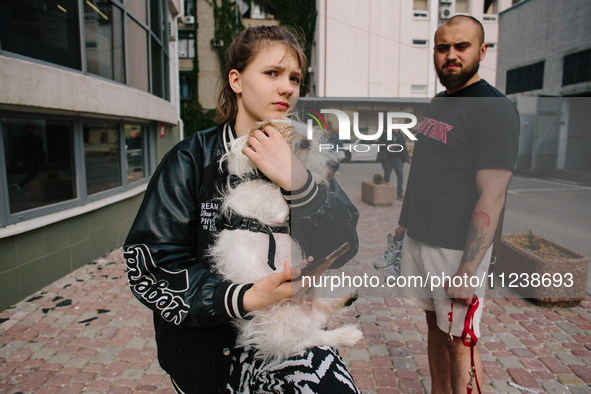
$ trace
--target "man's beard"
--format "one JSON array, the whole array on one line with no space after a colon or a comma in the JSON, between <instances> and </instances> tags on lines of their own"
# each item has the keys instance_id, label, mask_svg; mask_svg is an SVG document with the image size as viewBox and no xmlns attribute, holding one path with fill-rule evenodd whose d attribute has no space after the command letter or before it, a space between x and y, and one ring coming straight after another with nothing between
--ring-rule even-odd
<instances>
[{"instance_id":1,"label":"man's beard","mask_svg":"<svg viewBox=\"0 0 591 394\"><path fill-rule=\"evenodd\" d=\"M436 67L437 74L441 83L447 90L452 92L456 91L469 81L479 70L479 60L477 57L473 62L468 64L462 65L461 71L457 74L445 72L444 69L450 62L446 62L441 68Z\"/></svg>"}]
</instances>

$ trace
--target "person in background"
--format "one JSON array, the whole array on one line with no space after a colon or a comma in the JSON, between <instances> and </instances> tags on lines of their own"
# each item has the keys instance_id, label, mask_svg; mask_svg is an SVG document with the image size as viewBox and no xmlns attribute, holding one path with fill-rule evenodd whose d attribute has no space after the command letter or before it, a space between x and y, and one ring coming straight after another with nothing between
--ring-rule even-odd
<instances>
[{"instance_id":1,"label":"person in background","mask_svg":"<svg viewBox=\"0 0 591 394\"><path fill-rule=\"evenodd\" d=\"M135 128L130 131L130 135L126 140L126 149L129 150L141 149L142 147L141 141L142 143L140 132L136 129Z\"/></svg>"},{"instance_id":2,"label":"person in background","mask_svg":"<svg viewBox=\"0 0 591 394\"><path fill-rule=\"evenodd\" d=\"M340 165L341 161L345 159L344 146L343 142L339 138L339 134L338 130L332 128L331 124L329 122L328 126L330 135L328 137L329 143L332 145L337 157L335 171L338 175L340 172Z\"/></svg>"},{"instance_id":3,"label":"person in background","mask_svg":"<svg viewBox=\"0 0 591 394\"><path fill-rule=\"evenodd\" d=\"M377 161L381 162L384 173L384 181L390 184L390 181L392 170L394 170L397 180L397 198L401 201L404 197L404 173L403 171L404 163L410 163L410 158L406 146L404 135L400 130L397 129L393 131L391 140L387 140L387 133L382 133L378 142L380 149L377 156Z\"/></svg>"}]
</instances>

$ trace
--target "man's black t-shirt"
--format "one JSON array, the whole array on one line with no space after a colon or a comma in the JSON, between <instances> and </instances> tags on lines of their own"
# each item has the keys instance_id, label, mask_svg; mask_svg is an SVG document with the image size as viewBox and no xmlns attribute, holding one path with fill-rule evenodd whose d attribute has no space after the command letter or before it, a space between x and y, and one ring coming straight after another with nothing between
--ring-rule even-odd
<instances>
[{"instance_id":1,"label":"man's black t-shirt","mask_svg":"<svg viewBox=\"0 0 591 394\"><path fill-rule=\"evenodd\" d=\"M476 185L476 172L483 169L498 168L513 168L517 157L520 121L515 106L508 98L485 81L481 80L451 95L439 94L434 98L417 135L406 193L400 219L400 225L407 228L409 236L416 240L430 245L459 250L464 249L473 210L479 197Z\"/></svg>"}]
</instances>

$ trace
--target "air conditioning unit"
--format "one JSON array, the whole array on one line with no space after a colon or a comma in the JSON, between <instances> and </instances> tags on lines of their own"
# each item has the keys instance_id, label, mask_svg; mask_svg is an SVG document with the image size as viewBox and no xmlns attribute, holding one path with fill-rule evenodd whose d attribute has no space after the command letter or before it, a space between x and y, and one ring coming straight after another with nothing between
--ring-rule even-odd
<instances>
[{"instance_id":1,"label":"air conditioning unit","mask_svg":"<svg viewBox=\"0 0 591 394\"><path fill-rule=\"evenodd\" d=\"M449 8L443 8L441 9L440 10L440 19L443 21L450 19L453 15L453 13L451 9Z\"/></svg>"},{"instance_id":2,"label":"air conditioning unit","mask_svg":"<svg viewBox=\"0 0 591 394\"><path fill-rule=\"evenodd\" d=\"M454 1L452 0L441 0L439 9L440 19L442 21L448 20L450 18L454 15L455 8Z\"/></svg>"},{"instance_id":3,"label":"air conditioning unit","mask_svg":"<svg viewBox=\"0 0 591 394\"><path fill-rule=\"evenodd\" d=\"M183 20L184 24L195 24L195 17L193 16L185 16Z\"/></svg>"}]
</instances>

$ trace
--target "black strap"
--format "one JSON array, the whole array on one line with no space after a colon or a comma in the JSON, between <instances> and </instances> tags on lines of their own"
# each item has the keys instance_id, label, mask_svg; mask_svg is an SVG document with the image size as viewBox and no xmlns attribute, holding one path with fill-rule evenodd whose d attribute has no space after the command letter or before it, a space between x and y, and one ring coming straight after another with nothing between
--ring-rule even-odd
<instances>
[{"instance_id":1,"label":"black strap","mask_svg":"<svg viewBox=\"0 0 591 394\"><path fill-rule=\"evenodd\" d=\"M232 211L229 214L224 216L219 219L221 223L220 228L231 230L247 230L253 232L262 232L268 234L269 238L268 264L275 272L276 268L274 261L276 250L276 243L272 233L276 233L289 234L289 228L287 225L283 226L269 226L254 218L250 218L241 216Z\"/></svg>"}]
</instances>

